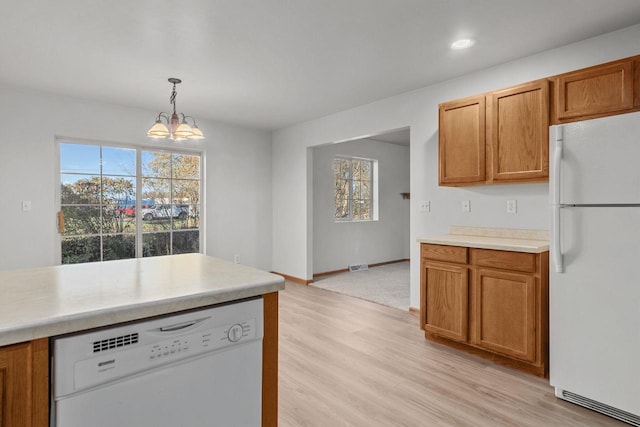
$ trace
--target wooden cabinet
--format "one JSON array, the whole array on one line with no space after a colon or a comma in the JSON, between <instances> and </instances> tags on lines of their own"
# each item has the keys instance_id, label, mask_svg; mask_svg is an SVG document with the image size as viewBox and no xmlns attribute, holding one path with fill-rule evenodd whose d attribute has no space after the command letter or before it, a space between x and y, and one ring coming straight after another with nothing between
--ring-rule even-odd
<instances>
[{"instance_id":1,"label":"wooden cabinet","mask_svg":"<svg viewBox=\"0 0 640 427\"><path fill-rule=\"evenodd\" d=\"M528 363L533 372L543 376L546 370L548 354L548 252L540 254L480 249L471 249L470 263L473 267L474 274L471 283L471 292L473 317L470 321L473 328L470 338L472 344L480 348L506 356L514 360Z\"/></svg>"},{"instance_id":2,"label":"wooden cabinet","mask_svg":"<svg viewBox=\"0 0 640 427\"><path fill-rule=\"evenodd\" d=\"M26 343L12 345L0 348L0 427L43 427L48 426L48 386L49 382L48 367L48 339L44 338Z\"/></svg>"},{"instance_id":3,"label":"wooden cabinet","mask_svg":"<svg viewBox=\"0 0 640 427\"><path fill-rule=\"evenodd\" d=\"M464 342L468 339L467 333L468 323L468 274L466 266L453 265L449 263L435 262L427 260L423 263L423 269L422 273L426 284L424 296L425 304L425 311L424 330L449 338Z\"/></svg>"},{"instance_id":4,"label":"wooden cabinet","mask_svg":"<svg viewBox=\"0 0 640 427\"><path fill-rule=\"evenodd\" d=\"M454 186L487 184L505 182L548 181L548 115L549 83L547 78L483 95L444 103L439 105L439 184L445 186Z\"/></svg>"},{"instance_id":5,"label":"wooden cabinet","mask_svg":"<svg viewBox=\"0 0 640 427\"><path fill-rule=\"evenodd\" d=\"M487 140L490 156L488 164L490 182L509 182L542 181L548 180L549 172L548 167L549 161L548 149L549 119L548 113L549 83L545 79L494 92L487 96Z\"/></svg>"},{"instance_id":6,"label":"wooden cabinet","mask_svg":"<svg viewBox=\"0 0 640 427\"><path fill-rule=\"evenodd\" d=\"M633 78L634 86L634 109L640 109L640 56L634 57L634 80Z\"/></svg>"},{"instance_id":7,"label":"wooden cabinet","mask_svg":"<svg viewBox=\"0 0 640 427\"><path fill-rule=\"evenodd\" d=\"M473 322L475 326L473 343L481 347L520 359L532 362L535 361L535 348L536 344L535 335L535 284L533 276L529 274L508 272L480 268L475 271L472 296L474 300L474 318Z\"/></svg>"},{"instance_id":8,"label":"wooden cabinet","mask_svg":"<svg viewBox=\"0 0 640 427\"><path fill-rule=\"evenodd\" d=\"M638 68L638 57L631 57L559 75L552 78L554 89L553 116L552 121L556 124L588 119L629 112L640 108L640 78Z\"/></svg>"},{"instance_id":9,"label":"wooden cabinet","mask_svg":"<svg viewBox=\"0 0 640 427\"><path fill-rule=\"evenodd\" d=\"M439 179L440 185L468 185L485 183L485 122L486 108L484 95L444 103L439 106Z\"/></svg>"},{"instance_id":10,"label":"wooden cabinet","mask_svg":"<svg viewBox=\"0 0 640 427\"><path fill-rule=\"evenodd\" d=\"M427 339L439 342L521 370L541 376L546 375L548 363L548 252L537 254L429 244L422 243L421 248L421 325Z\"/></svg>"},{"instance_id":11,"label":"wooden cabinet","mask_svg":"<svg viewBox=\"0 0 640 427\"><path fill-rule=\"evenodd\" d=\"M640 56L635 56L551 77L472 97L446 102L439 105L439 186L465 186L485 184L548 181L548 125L558 124L619 114L640 110Z\"/></svg>"}]
</instances>

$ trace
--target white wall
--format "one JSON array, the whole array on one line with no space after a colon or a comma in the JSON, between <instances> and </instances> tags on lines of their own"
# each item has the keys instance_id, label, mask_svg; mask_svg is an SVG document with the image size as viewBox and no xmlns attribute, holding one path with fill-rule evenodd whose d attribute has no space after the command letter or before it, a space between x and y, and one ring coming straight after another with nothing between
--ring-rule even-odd
<instances>
[{"instance_id":1,"label":"white wall","mask_svg":"<svg viewBox=\"0 0 640 427\"><path fill-rule=\"evenodd\" d=\"M0 115L3 119L0 129L0 199L2 203L2 219L0 223L0 270L34 267L58 264L55 255L58 243L55 215L56 200L54 194L58 179L55 174L55 166L58 161L55 152L55 137L59 136L98 141L139 145L147 147L160 146L146 137L146 132L158 112L147 111L0 86ZM232 260L234 254L240 254L242 263L267 270L271 269L272 207L270 199L271 189L271 137L269 133L227 126L223 124L197 120L207 138L203 142L169 143L169 147L182 146L204 150L206 165L205 189L206 217L206 254ZM21 200L31 200L32 212L21 212Z\"/></svg>"},{"instance_id":2,"label":"white wall","mask_svg":"<svg viewBox=\"0 0 640 427\"><path fill-rule=\"evenodd\" d=\"M392 129L411 127L411 301L413 307L419 307L419 246L415 240L422 236L446 233L450 225L462 225L541 229L548 229L548 184L501 185L460 188L437 187L438 104L445 101L506 87L516 84L640 53L640 24L622 30L524 58L462 77L283 129L274 133L273 158L274 239L273 244L273 269L297 277L310 279L313 270L307 255L314 246L308 232L306 201L309 196L303 184L307 178L306 157L307 147L373 135ZM510 215L505 213L506 199L518 199L518 215ZM422 200L431 200L433 212L425 214L419 212L418 203ZM460 202L465 199L471 200L471 213L460 213Z\"/></svg>"},{"instance_id":3,"label":"white wall","mask_svg":"<svg viewBox=\"0 0 640 427\"><path fill-rule=\"evenodd\" d=\"M380 142L368 139L354 141L317 147L313 150L313 272L318 273L339 270L355 264L371 264L409 258L409 200L403 200L400 193L409 191L409 147ZM336 155L353 156L378 160L379 204L379 217L378 221L352 222L334 222L335 207L333 188L333 161Z\"/></svg>"}]
</instances>

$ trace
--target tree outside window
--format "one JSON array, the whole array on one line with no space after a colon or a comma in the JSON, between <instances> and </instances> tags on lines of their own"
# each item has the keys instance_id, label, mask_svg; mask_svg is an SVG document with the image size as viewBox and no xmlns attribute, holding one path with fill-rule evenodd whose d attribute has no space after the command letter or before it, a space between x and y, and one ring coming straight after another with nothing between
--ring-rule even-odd
<instances>
[{"instance_id":1,"label":"tree outside window","mask_svg":"<svg viewBox=\"0 0 640 427\"><path fill-rule=\"evenodd\" d=\"M377 220L377 182L377 160L342 157L336 157L333 162L335 211L334 216L335 221L364 221Z\"/></svg>"}]
</instances>

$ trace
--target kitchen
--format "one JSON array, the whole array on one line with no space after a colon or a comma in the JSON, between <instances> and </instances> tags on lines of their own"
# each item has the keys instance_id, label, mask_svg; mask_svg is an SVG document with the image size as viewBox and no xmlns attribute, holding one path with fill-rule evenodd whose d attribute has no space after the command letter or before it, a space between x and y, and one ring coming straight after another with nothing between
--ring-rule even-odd
<instances>
[{"instance_id":1,"label":"kitchen","mask_svg":"<svg viewBox=\"0 0 640 427\"><path fill-rule=\"evenodd\" d=\"M207 149L207 177L206 198L244 207L238 211L218 213L211 209L206 212L206 252L231 261L236 253L242 254L242 263L304 279L312 278L307 253L312 244L306 239L308 224L307 190L303 184L307 179L307 147L328 142L346 140L411 126L411 242L425 236L447 234L451 225L548 230L550 225L548 184L514 184L506 186L482 186L450 189L437 186L438 107L440 103L638 54L637 42L640 29L636 26L535 54L411 92L275 131L271 148L272 133L208 121L198 122L208 139L215 142ZM3 129L0 176L0 193L7 204L0 248L0 268L4 270L55 265L56 236L53 186L55 155L53 137L59 135L95 141L128 141L145 144L144 133L153 112L88 100L80 94L52 95L2 82L2 114L13 127ZM411 299L413 307L419 307L419 245L411 245ZM518 215L507 214L504 209L505 201L517 199ZM431 213L420 213L417 203L422 200L431 200ZM471 200L471 212L463 213L459 208L461 200ZM122 75L117 81L129 92L137 92ZM32 211L21 212L21 200L32 201ZM157 105L165 106L164 86L159 89ZM250 165L241 172L233 163L240 159ZM185 79L183 96L188 93L189 81ZM225 181L234 183L232 187L221 185ZM181 105L188 109L190 104L184 100ZM161 82L168 77L163 69Z\"/></svg>"}]
</instances>

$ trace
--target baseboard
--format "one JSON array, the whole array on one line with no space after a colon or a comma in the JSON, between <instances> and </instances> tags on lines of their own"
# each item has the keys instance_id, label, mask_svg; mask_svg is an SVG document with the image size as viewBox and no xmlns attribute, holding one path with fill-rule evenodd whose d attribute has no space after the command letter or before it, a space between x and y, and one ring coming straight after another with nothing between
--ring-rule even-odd
<instances>
[{"instance_id":1,"label":"baseboard","mask_svg":"<svg viewBox=\"0 0 640 427\"><path fill-rule=\"evenodd\" d=\"M409 259L397 259L399 260L394 260L385 262L370 264L369 267L376 267L391 264L398 263L402 262L409 261Z\"/></svg>"},{"instance_id":2,"label":"baseboard","mask_svg":"<svg viewBox=\"0 0 640 427\"><path fill-rule=\"evenodd\" d=\"M324 276L337 274L350 271L347 269L349 268L346 268L342 269L318 273L314 273L313 276L314 279L318 277Z\"/></svg>"},{"instance_id":3,"label":"baseboard","mask_svg":"<svg viewBox=\"0 0 640 427\"><path fill-rule=\"evenodd\" d=\"M271 271L271 273L276 274L282 276L285 280L304 285L308 285L308 284L313 282L313 280L302 279L297 277L288 275L281 273L273 271Z\"/></svg>"},{"instance_id":4,"label":"baseboard","mask_svg":"<svg viewBox=\"0 0 640 427\"><path fill-rule=\"evenodd\" d=\"M409 307L408 312L409 310L409 313L414 315L416 316L420 316L420 309L418 308L413 307Z\"/></svg>"},{"instance_id":5,"label":"baseboard","mask_svg":"<svg viewBox=\"0 0 640 427\"><path fill-rule=\"evenodd\" d=\"M318 273L314 273L313 276L314 279L318 277L337 274L349 271L348 267L343 269L323 272ZM381 266L391 264L402 262L411 261L408 259L398 259L400 260L395 260L377 263L371 264L368 265L369 268Z\"/></svg>"}]
</instances>

